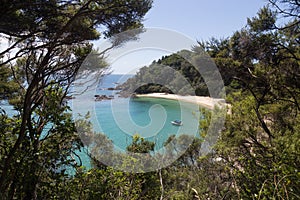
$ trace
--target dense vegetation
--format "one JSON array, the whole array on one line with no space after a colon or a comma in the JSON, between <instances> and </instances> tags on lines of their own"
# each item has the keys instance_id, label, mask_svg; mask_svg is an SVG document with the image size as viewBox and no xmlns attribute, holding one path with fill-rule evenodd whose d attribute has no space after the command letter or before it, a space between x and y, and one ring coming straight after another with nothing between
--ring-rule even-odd
<instances>
[{"instance_id":1,"label":"dense vegetation","mask_svg":"<svg viewBox=\"0 0 300 200\"><path fill-rule=\"evenodd\" d=\"M71 85L80 70L98 71L100 76L107 65L101 58L101 52L94 54L91 41L101 37L111 38L113 47L136 36L132 34L130 38L123 37L123 41L112 35L134 28L141 28L143 17L151 7L152 2L147 0L143 1L127 0L110 1L92 0L53 0L47 1L33 0L13 0L11 1L1 1L0 26L1 39L8 42L8 47L0 52L1 63L0 98L8 99L18 113L15 117L9 117L1 109L0 144L0 199L62 199L67 198L65 185L68 178L63 166L78 167L74 159L76 155L75 151L81 148L82 144L79 138L68 107L64 101ZM83 62L88 55L95 55L89 61L94 63Z\"/></svg>"},{"instance_id":2,"label":"dense vegetation","mask_svg":"<svg viewBox=\"0 0 300 200\"><path fill-rule=\"evenodd\" d=\"M153 93L157 92L166 93L174 93L183 95L192 94L202 96L208 96L209 94L208 90L204 81L199 71L187 60L180 55L188 56L190 61L197 58L198 54L194 52L190 52L186 50L181 50L183 51L167 56L163 56L160 60L155 61L149 66L142 67L135 76L129 79L123 84L118 86L118 89L121 89L121 94L127 96L133 93L142 94ZM186 81L185 83L184 78Z\"/></svg>"},{"instance_id":3,"label":"dense vegetation","mask_svg":"<svg viewBox=\"0 0 300 200\"><path fill-rule=\"evenodd\" d=\"M91 124L85 119L73 122L68 112L69 108L63 101L78 69L86 56L92 51L92 47L88 41L100 37L96 27L105 26L102 33L108 37L127 29L141 26L140 21L151 6L149 1L122 0L118 1L49 1L42 3L38 1L2 1L2 11L0 15L0 29L2 36L11 40L10 48L0 53L1 58L0 75L0 98L9 100L19 113L12 117L1 111L0 122L0 199L7 199L300 199L300 119L299 115L300 83L300 22L299 18L300 6L298 0L270 0L270 7L261 8L256 17L249 19L246 27L234 33L230 38L219 40L213 39L195 46L191 55L195 55L204 49L214 60L223 78L228 90L227 101L232 105L231 114L227 115L226 123L212 153L203 156L199 150L202 140L196 139L179 159L169 167L152 172L135 174L119 171L105 165L92 157L94 169L86 170L75 162L76 151L83 146L77 134L91 134ZM153 69L157 70L156 63L171 66L184 74L195 88L199 88L198 95L206 94L205 87L195 71L179 55L171 55L153 63ZM96 134L82 142L90 146L91 155L104 154L112 148L111 142L101 134ZM126 150L133 152L152 152L154 144L136 135L132 143ZM211 111L203 111L206 117L200 121L201 135L205 136L210 121L214 120L211 116ZM168 141L180 144L187 136L173 137ZM66 173L65 166L75 168L75 175L71 176ZM141 77L152 71L150 67L139 71ZM98 67L106 68L105 62L97 57ZM76 130L75 123L80 124L83 130ZM169 88L160 91L171 92L175 89ZM119 154L107 159L118 159ZM143 92L145 88L138 88Z\"/></svg>"}]
</instances>

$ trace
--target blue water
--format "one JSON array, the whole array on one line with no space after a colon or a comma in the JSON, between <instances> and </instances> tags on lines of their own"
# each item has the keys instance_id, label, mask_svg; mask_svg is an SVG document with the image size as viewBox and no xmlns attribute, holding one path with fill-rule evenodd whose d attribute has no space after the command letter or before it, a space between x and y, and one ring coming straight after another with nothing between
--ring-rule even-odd
<instances>
[{"instance_id":1,"label":"blue water","mask_svg":"<svg viewBox=\"0 0 300 200\"><path fill-rule=\"evenodd\" d=\"M0 108L2 112L2 109L5 113L6 114L10 117L14 117L13 116L18 114L14 109L12 105L9 104L7 100L1 100L0 103Z\"/></svg>"},{"instance_id":2,"label":"blue water","mask_svg":"<svg viewBox=\"0 0 300 200\"><path fill-rule=\"evenodd\" d=\"M194 136L198 135L199 111L198 106L194 104L182 103L172 100L152 98L120 98L117 91L107 90L107 88L114 87L118 84L122 83L133 75L108 75L102 79L102 80L92 92L83 99L79 99L75 104L73 101L73 113L78 112L82 115L86 114L87 110L92 112L91 120L95 132L100 132L105 134L108 138L112 140L116 150L122 151L126 151L126 147L131 144L133 135L138 134L147 140L155 142L155 150L161 149L168 138L172 135L178 136L182 134L186 134ZM94 94L107 95L112 95L116 98L112 100L94 101ZM83 162L83 165L90 169L90 159L82 152L79 154ZM0 105L12 116L14 113L11 106L7 105L7 101ZM183 126L175 126L171 124L171 121L178 119L183 121Z\"/></svg>"},{"instance_id":3,"label":"blue water","mask_svg":"<svg viewBox=\"0 0 300 200\"><path fill-rule=\"evenodd\" d=\"M100 83L96 92L98 94L114 95L116 99L95 102L95 113L97 120L95 123L100 127L95 130L105 134L108 138L112 140L116 148L122 151L125 151L127 146L132 142L132 135L137 134L148 140L156 143L155 149L160 149L169 136L183 134L194 135L198 134L199 110L195 104L181 103L177 101L171 100L152 98L119 98L116 91L105 90L105 88L114 87L116 82L122 82L129 78L121 75L109 75ZM184 126L174 126L170 122L177 119L182 120Z\"/></svg>"}]
</instances>

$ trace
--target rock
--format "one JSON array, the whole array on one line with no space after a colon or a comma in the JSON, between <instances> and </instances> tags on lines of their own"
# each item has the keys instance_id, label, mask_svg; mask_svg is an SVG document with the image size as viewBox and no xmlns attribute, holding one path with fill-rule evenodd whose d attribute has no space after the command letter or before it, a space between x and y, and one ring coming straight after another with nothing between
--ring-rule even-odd
<instances>
[{"instance_id":1,"label":"rock","mask_svg":"<svg viewBox=\"0 0 300 200\"><path fill-rule=\"evenodd\" d=\"M112 95L109 96L105 95L94 95L95 99L95 101L109 100L114 99L114 96Z\"/></svg>"},{"instance_id":2,"label":"rock","mask_svg":"<svg viewBox=\"0 0 300 200\"><path fill-rule=\"evenodd\" d=\"M66 96L65 99L68 100L75 99L75 97L71 95L70 96Z\"/></svg>"}]
</instances>

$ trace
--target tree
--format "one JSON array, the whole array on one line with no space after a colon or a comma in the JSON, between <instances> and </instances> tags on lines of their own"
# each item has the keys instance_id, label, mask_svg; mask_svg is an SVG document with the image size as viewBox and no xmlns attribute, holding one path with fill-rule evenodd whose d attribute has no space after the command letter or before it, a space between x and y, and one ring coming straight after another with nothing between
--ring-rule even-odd
<instances>
[{"instance_id":1,"label":"tree","mask_svg":"<svg viewBox=\"0 0 300 200\"><path fill-rule=\"evenodd\" d=\"M208 90L203 78L198 70L187 60L184 58L190 57L190 60L203 58L195 51L191 51L183 50L179 52L172 54L168 56L164 56L157 61L153 61L149 66L142 67L137 74L133 77L129 79L123 84L118 87L125 96L132 93L137 93L141 94L158 92L165 93L173 93L181 95L197 95L208 96ZM198 65L196 62L196 68Z\"/></svg>"},{"instance_id":2,"label":"tree","mask_svg":"<svg viewBox=\"0 0 300 200\"><path fill-rule=\"evenodd\" d=\"M133 138L132 144L130 144L127 148L126 147L127 151L135 153L149 153L150 151L154 151L154 149L155 143L148 141L138 135L134 135Z\"/></svg>"},{"instance_id":3,"label":"tree","mask_svg":"<svg viewBox=\"0 0 300 200\"><path fill-rule=\"evenodd\" d=\"M70 115L66 113L68 107L64 100L78 71L87 55L92 52L92 45L89 41L97 39L101 36L110 37L115 34L133 28L141 27L141 21L146 12L151 8L151 1L133 1L129 0L119 1L49 1L45 2L35 1L1 1L0 35L10 41L10 46L0 53L1 59L1 67L10 68L10 77L22 90L17 93L17 98L13 102L19 112L14 120L18 122L13 129L6 129L1 132L2 136L10 140L10 146L1 147L4 154L1 155L0 176L0 187L2 198L11 198L16 197L30 199L36 199L42 189L41 180L54 179L57 174L65 174L59 170L60 160L65 160L67 165L71 162L70 153L79 148L80 144L76 135L76 131ZM106 68L101 62L95 68L99 70ZM114 44L119 45L120 41ZM101 60L101 55L97 57ZM54 165L51 169L50 165Z\"/></svg>"},{"instance_id":4,"label":"tree","mask_svg":"<svg viewBox=\"0 0 300 200\"><path fill-rule=\"evenodd\" d=\"M216 150L219 156L226 161L226 167L234 179L237 194L239 198L253 198L295 199L299 198L299 175L296 170L299 165L299 125L299 80L299 18L296 12L300 7L293 1L270 1L276 8L264 7L258 12L258 16L248 20L248 25L242 30L235 33L229 40L229 55L233 62L231 73L234 83L239 86L232 89L228 100L233 106L225 127ZM277 24L277 19L281 14L288 16L286 25ZM221 58L221 54L216 54ZM218 65L222 67L227 65Z\"/></svg>"},{"instance_id":5,"label":"tree","mask_svg":"<svg viewBox=\"0 0 300 200\"><path fill-rule=\"evenodd\" d=\"M18 85L15 81L11 79L11 73L10 69L5 66L1 66L0 69L0 100L9 98L12 95L16 92L18 91Z\"/></svg>"}]
</instances>

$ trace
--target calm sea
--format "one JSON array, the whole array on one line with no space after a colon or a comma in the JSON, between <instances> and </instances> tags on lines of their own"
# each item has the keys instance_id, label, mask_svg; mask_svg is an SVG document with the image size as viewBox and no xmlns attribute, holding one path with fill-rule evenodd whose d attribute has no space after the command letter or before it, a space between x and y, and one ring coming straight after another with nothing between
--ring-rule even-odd
<instances>
[{"instance_id":1,"label":"calm sea","mask_svg":"<svg viewBox=\"0 0 300 200\"><path fill-rule=\"evenodd\" d=\"M103 79L96 91L97 94L105 94L114 96L114 100L107 100L95 102L95 111L97 120L98 130L108 136L113 142L116 148L123 150L132 142L132 137L134 134L138 134L148 140L155 142L156 144L155 148L158 149L162 147L164 142L172 135L189 134L197 134L199 118L199 110L196 104L183 103L173 100L150 98L122 98L118 97L117 91L106 90L107 88L112 87L129 78L122 75L109 75ZM175 126L170 123L174 120L182 120L184 126Z\"/></svg>"},{"instance_id":2,"label":"calm sea","mask_svg":"<svg viewBox=\"0 0 300 200\"><path fill-rule=\"evenodd\" d=\"M182 103L172 100L149 98L120 98L117 90L107 90L125 81L133 75L116 75L114 74L104 77L90 97L76 104L76 111L80 110L80 114L84 115L88 109L84 106L88 105L94 109L92 120L95 132L100 132L105 134L108 138L112 140L116 150L122 151L126 151L126 147L131 144L133 135L138 134L147 140L155 142L155 149L158 150L162 148L165 141L172 135L180 136L181 134L198 135L199 111L198 106L194 104ZM94 94L115 96L113 100L94 101ZM82 153L80 154L84 165L88 168L90 168L89 158ZM13 113L12 108L4 102L1 107L11 114ZM174 120L182 120L183 126L175 126L170 123Z\"/></svg>"}]
</instances>

